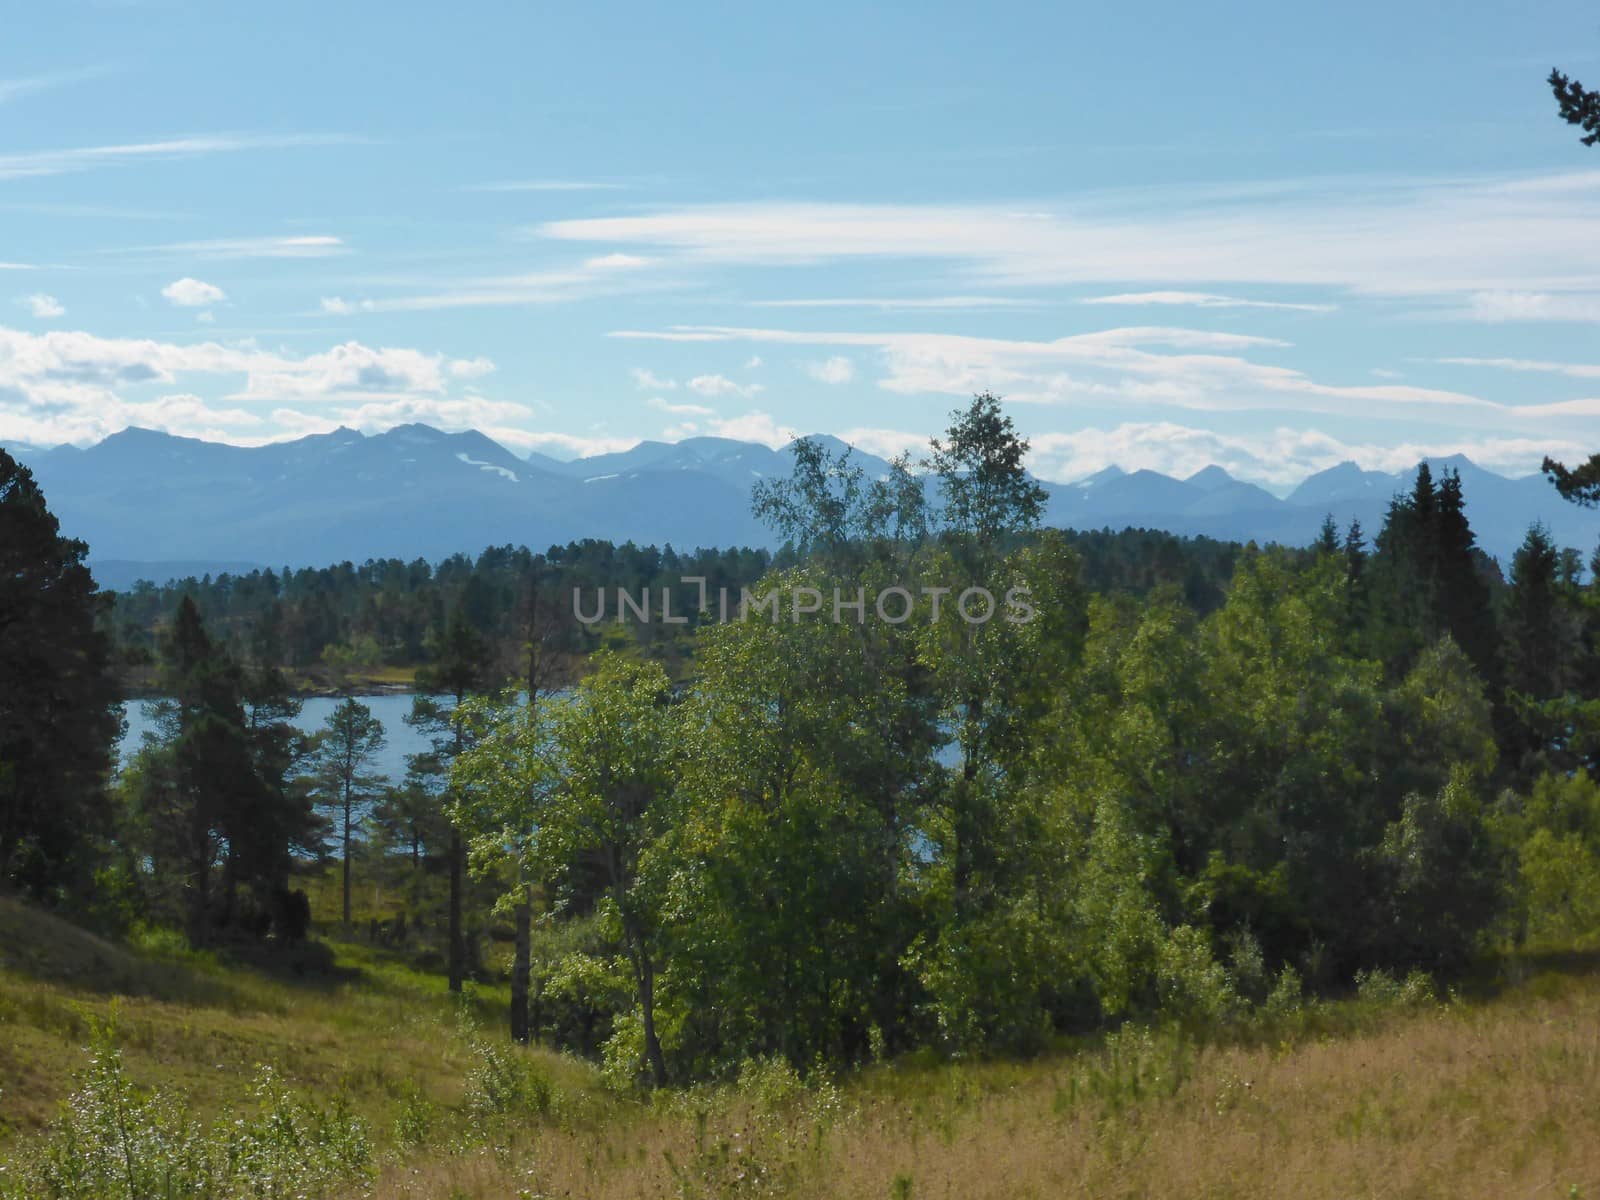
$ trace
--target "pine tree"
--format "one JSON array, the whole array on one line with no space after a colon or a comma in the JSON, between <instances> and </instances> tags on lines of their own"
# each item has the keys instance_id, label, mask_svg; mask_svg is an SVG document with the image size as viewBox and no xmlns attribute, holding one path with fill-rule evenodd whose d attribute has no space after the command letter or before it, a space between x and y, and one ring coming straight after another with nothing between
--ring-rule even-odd
<instances>
[{"instance_id":1,"label":"pine tree","mask_svg":"<svg viewBox=\"0 0 1600 1200\"><path fill-rule=\"evenodd\" d=\"M274 719L283 702L264 694L260 712L250 711L245 674L224 649L213 642L192 599L184 597L164 646L162 684L170 698L157 706L158 735L140 754L130 796L136 815L149 840L145 850L156 889L175 884L192 946L207 945L218 927L239 926L263 934L286 884L291 848L306 841L308 817L304 802L285 782L292 756L286 719ZM248 911L240 907L241 891L254 901Z\"/></svg>"},{"instance_id":2,"label":"pine tree","mask_svg":"<svg viewBox=\"0 0 1600 1200\"><path fill-rule=\"evenodd\" d=\"M348 927L351 920L351 878L353 827L356 808L378 790L378 780L369 772L375 758L386 742L383 726L366 705L348 697L331 712L319 736L316 753L317 805L333 810L338 820L337 833L340 849L342 876L342 922Z\"/></svg>"},{"instance_id":3,"label":"pine tree","mask_svg":"<svg viewBox=\"0 0 1600 1200\"><path fill-rule=\"evenodd\" d=\"M444 773L468 746L467 731L461 717L461 706L466 697L489 687L493 671L490 648L459 612L451 621L431 666L416 673L420 692L406 721L432 735L435 767ZM448 927L448 970L450 991L460 993L466 973L466 952L463 910L465 886L465 847L459 822L451 819L448 843L449 894ZM447 708L433 697L442 693L453 701ZM444 797L447 811L454 803L448 785Z\"/></svg>"},{"instance_id":4,"label":"pine tree","mask_svg":"<svg viewBox=\"0 0 1600 1200\"><path fill-rule=\"evenodd\" d=\"M109 829L112 811L104 789L120 721L106 638L95 626L104 604L85 562L86 544L62 536L30 471L0 450L0 883L19 887L39 897L66 898L91 870L97 840Z\"/></svg>"}]
</instances>

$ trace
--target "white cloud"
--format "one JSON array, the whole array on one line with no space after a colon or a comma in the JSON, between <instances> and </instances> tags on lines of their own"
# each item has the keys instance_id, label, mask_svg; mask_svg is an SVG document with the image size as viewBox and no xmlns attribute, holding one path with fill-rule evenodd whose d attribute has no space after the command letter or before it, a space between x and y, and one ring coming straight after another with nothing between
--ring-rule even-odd
<instances>
[{"instance_id":1,"label":"white cloud","mask_svg":"<svg viewBox=\"0 0 1600 1200\"><path fill-rule=\"evenodd\" d=\"M561 303L636 290L641 286L636 274L653 265L653 260L621 253L589 258L574 266L563 269L466 280L441 290L421 294L348 300L341 297L322 297L320 304L321 312L332 315L370 313L434 311L478 307L515 307Z\"/></svg>"},{"instance_id":2,"label":"white cloud","mask_svg":"<svg viewBox=\"0 0 1600 1200\"><path fill-rule=\"evenodd\" d=\"M1385 444L1345 441L1317 430L1281 427L1250 434L1228 434L1166 422L1146 422L1060 433L1033 434L1028 467L1042 478L1058 482L1073 482L1113 464L1128 470L1150 469L1181 478L1210 465L1220 465L1239 478L1262 484L1282 493L1309 475L1350 460L1366 469L1393 472L1409 469L1424 457L1464 454L1487 469L1513 475L1536 472L1545 453L1576 453L1577 443L1540 438L1497 437L1453 438Z\"/></svg>"},{"instance_id":3,"label":"white cloud","mask_svg":"<svg viewBox=\"0 0 1600 1200\"><path fill-rule=\"evenodd\" d=\"M343 135L314 134L275 136L206 135L149 142L0 155L0 180L59 175L136 162L178 160L215 154L254 150L349 144L357 140Z\"/></svg>"},{"instance_id":4,"label":"white cloud","mask_svg":"<svg viewBox=\"0 0 1600 1200\"><path fill-rule=\"evenodd\" d=\"M1552 292L1503 289L1476 292L1468 296L1464 314L1474 320L1489 323L1506 323L1528 321L1579 323L1600 323L1600 293L1592 290L1579 290Z\"/></svg>"},{"instance_id":5,"label":"white cloud","mask_svg":"<svg viewBox=\"0 0 1600 1200\"><path fill-rule=\"evenodd\" d=\"M462 186L461 191L493 193L512 193L569 192L621 190L629 186L618 182L559 179L537 179L533 180L507 181L467 185Z\"/></svg>"},{"instance_id":6,"label":"white cloud","mask_svg":"<svg viewBox=\"0 0 1600 1200\"><path fill-rule=\"evenodd\" d=\"M53 296L43 293L36 293L23 298L21 302L27 306L34 317L40 319L51 319L63 316L66 311L63 305Z\"/></svg>"},{"instance_id":7,"label":"white cloud","mask_svg":"<svg viewBox=\"0 0 1600 1200\"><path fill-rule=\"evenodd\" d=\"M164 395L153 401L125 403L121 410L132 424L182 435L226 440L239 428L250 429L260 427L264 422L260 415L238 408L214 408L200 397L192 394Z\"/></svg>"},{"instance_id":8,"label":"white cloud","mask_svg":"<svg viewBox=\"0 0 1600 1200\"><path fill-rule=\"evenodd\" d=\"M1083 299L1081 303L1093 305L1158 306L1189 306L1205 308L1242 308L1326 313L1336 311L1337 305L1250 300L1208 293L1180 291L1152 291L1137 293L1124 293Z\"/></svg>"},{"instance_id":9,"label":"white cloud","mask_svg":"<svg viewBox=\"0 0 1600 1200\"><path fill-rule=\"evenodd\" d=\"M896 393L964 396L992 389L1015 403L1067 406L1125 407L1129 402L1217 412L1268 410L1379 418L1424 414L1482 425L1549 415L1531 407L1504 404L1467 393L1395 383L1363 384L1325 383L1294 369L1222 351L1273 351L1287 343L1256 336L1166 327L1124 327L1036 342L932 333L823 332L723 327L679 327L659 332L618 330L615 336L646 339L728 341L877 350L885 371L877 386Z\"/></svg>"},{"instance_id":10,"label":"white cloud","mask_svg":"<svg viewBox=\"0 0 1600 1200\"><path fill-rule=\"evenodd\" d=\"M905 298L862 297L765 300L752 302L755 307L809 309L818 308L868 309L888 312L893 311L1014 309L1036 307L1036 302L1014 298L983 296L941 296L937 297Z\"/></svg>"},{"instance_id":11,"label":"white cloud","mask_svg":"<svg viewBox=\"0 0 1600 1200\"><path fill-rule=\"evenodd\" d=\"M1600 200L1600 170L1506 179L1354 179L1217 189L1191 196L1168 185L1096 196L1053 207L769 203L691 206L634 215L552 221L538 228L547 238L669 250L687 259L727 264L804 264L856 259L942 261L980 284L1042 285L1144 282L1166 287L1220 283L1336 287L1376 294L1418 297L1553 293L1600 286L1600 240L1593 237L1594 212Z\"/></svg>"},{"instance_id":12,"label":"white cloud","mask_svg":"<svg viewBox=\"0 0 1600 1200\"><path fill-rule=\"evenodd\" d=\"M629 369L638 389L655 391L674 390L678 387L677 381L658 376L648 369L635 367Z\"/></svg>"},{"instance_id":13,"label":"white cloud","mask_svg":"<svg viewBox=\"0 0 1600 1200\"><path fill-rule=\"evenodd\" d=\"M553 432L534 432L519 429L498 431L491 435L503 443L523 452L535 451L555 457L569 460L628 450L639 444L640 438L603 435L584 436Z\"/></svg>"},{"instance_id":14,"label":"white cloud","mask_svg":"<svg viewBox=\"0 0 1600 1200\"><path fill-rule=\"evenodd\" d=\"M709 417L715 415L715 410L704 406L690 403L671 403L660 397L652 397L647 402L648 406L672 415L687 417Z\"/></svg>"},{"instance_id":15,"label":"white cloud","mask_svg":"<svg viewBox=\"0 0 1600 1200\"><path fill-rule=\"evenodd\" d=\"M102 76L108 72L106 67L89 67L80 69L36 76L10 79L0 79L0 106L25 96Z\"/></svg>"},{"instance_id":16,"label":"white cloud","mask_svg":"<svg viewBox=\"0 0 1600 1200\"><path fill-rule=\"evenodd\" d=\"M686 387L700 395L710 397L729 395L749 397L765 390L762 384L748 384L742 385L719 374L706 374L697 376L689 380Z\"/></svg>"},{"instance_id":17,"label":"white cloud","mask_svg":"<svg viewBox=\"0 0 1600 1200\"><path fill-rule=\"evenodd\" d=\"M744 363L744 369L751 370L761 368L764 364L762 357L758 355L753 355Z\"/></svg>"},{"instance_id":18,"label":"white cloud","mask_svg":"<svg viewBox=\"0 0 1600 1200\"><path fill-rule=\"evenodd\" d=\"M929 449L929 436L925 434L880 428L856 427L841 431L836 435L843 441L866 452L885 458L892 458L902 453L910 453L914 459Z\"/></svg>"},{"instance_id":19,"label":"white cloud","mask_svg":"<svg viewBox=\"0 0 1600 1200\"><path fill-rule=\"evenodd\" d=\"M167 412L168 427L196 433L218 429L227 440L241 440L231 433L276 405L281 428L325 427L329 420L371 429L405 420L426 420L454 427L505 428L525 423L534 415L529 407L472 395L451 396L451 383L483 374L487 359L452 359L410 348L371 347L352 341L304 356L264 351L252 343L199 342L185 345L148 339L112 339L78 331L29 332L0 326L0 425L9 436L49 443L93 441L131 423L155 424ZM198 397L212 390L228 404ZM201 413L193 404L218 405ZM261 439L277 435L263 426Z\"/></svg>"},{"instance_id":20,"label":"white cloud","mask_svg":"<svg viewBox=\"0 0 1600 1200\"><path fill-rule=\"evenodd\" d=\"M767 412L753 411L738 417L714 420L708 423L710 435L764 444L775 449L792 442L799 435L793 427L779 425Z\"/></svg>"},{"instance_id":21,"label":"white cloud","mask_svg":"<svg viewBox=\"0 0 1600 1200\"><path fill-rule=\"evenodd\" d=\"M496 370L496 365L488 358L480 356L469 359L457 359L449 362L448 369L451 376L460 379L477 379L492 373Z\"/></svg>"},{"instance_id":22,"label":"white cloud","mask_svg":"<svg viewBox=\"0 0 1600 1200\"><path fill-rule=\"evenodd\" d=\"M822 360L805 363L806 373L817 381L831 385L840 385L850 382L855 377L855 365L850 358L843 356L835 356Z\"/></svg>"},{"instance_id":23,"label":"white cloud","mask_svg":"<svg viewBox=\"0 0 1600 1200\"><path fill-rule=\"evenodd\" d=\"M1567 363L1509 358L1451 357L1444 357L1431 360L1441 364L1494 368L1525 372L1553 373L1573 378L1600 379L1600 365Z\"/></svg>"},{"instance_id":24,"label":"white cloud","mask_svg":"<svg viewBox=\"0 0 1600 1200\"><path fill-rule=\"evenodd\" d=\"M191 277L184 277L169 284L161 289L161 295L176 307L204 308L226 300L226 294L221 288Z\"/></svg>"},{"instance_id":25,"label":"white cloud","mask_svg":"<svg viewBox=\"0 0 1600 1200\"><path fill-rule=\"evenodd\" d=\"M191 241L132 247L107 253L131 254L192 255L207 259L306 259L330 257L346 253L349 249L340 237L329 235L296 235L292 236L265 236Z\"/></svg>"}]
</instances>

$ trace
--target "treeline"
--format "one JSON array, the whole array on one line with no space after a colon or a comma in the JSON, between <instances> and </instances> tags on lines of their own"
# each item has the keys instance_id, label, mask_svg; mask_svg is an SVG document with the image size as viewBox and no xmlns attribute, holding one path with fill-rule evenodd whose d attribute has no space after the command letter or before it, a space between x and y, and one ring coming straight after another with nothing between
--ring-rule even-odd
<instances>
[{"instance_id":1,"label":"treeline","mask_svg":"<svg viewBox=\"0 0 1600 1200\"><path fill-rule=\"evenodd\" d=\"M412 668L433 664L457 612L494 646L509 672L525 629L530 590L535 587L565 614L572 614L574 589L591 616L601 591L607 596L606 624L615 624L617 589L635 598L670 591L671 612L688 616L686 626L634 623L623 640L667 661L692 652L692 633L701 621L701 587L684 579L705 579L705 594L715 598L723 588L736 598L771 569L794 566L800 557L792 542L775 553L760 549L679 551L586 539L536 553L525 547L491 547L474 559L461 554L436 563L390 559L320 568L265 570L149 583L113 595L101 623L113 641L112 655L125 681L147 691L158 684L161 654L185 598L194 605L211 638L236 659L335 684L342 675L385 668ZM1199 613L1221 606L1239 545L1142 529L1062 532L1081 559L1084 584L1093 590L1141 595L1174 584ZM599 628L581 645L592 651L615 629Z\"/></svg>"},{"instance_id":2,"label":"treeline","mask_svg":"<svg viewBox=\"0 0 1600 1200\"><path fill-rule=\"evenodd\" d=\"M648 649L666 655L668 638L681 642L698 620L698 586L682 583L684 577L703 577L712 589L750 587L770 566L772 555L761 549L679 551L584 539L537 554L524 547L491 547L474 559L459 554L437 564L389 559L317 569L267 570L176 580L159 586L145 581L114 597L104 622L126 674L148 687L156 681L154 671L183 601L191 601L213 639L237 659L335 683L344 674L388 667L411 668L435 663L458 616L495 647L510 672L535 598L551 611L572 615L574 588L591 597L601 587L659 596L663 588L671 589L675 611L689 614L689 627L638 628L630 633ZM605 631L597 629L586 645L592 649Z\"/></svg>"},{"instance_id":3,"label":"treeline","mask_svg":"<svg viewBox=\"0 0 1600 1200\"><path fill-rule=\"evenodd\" d=\"M1307 549L1239 547L1146 534L1067 534L1039 529L1044 497L1020 467L1026 448L992 396L961 411L922 465L938 483L934 508L905 460L878 481L810 442L797 447L795 476L757 486L754 504L788 546L776 562L735 560L711 582L780 597L770 613L606 641L570 617L571 576L520 550L454 561L393 592L424 613L416 720L433 740L403 787L379 794L363 776L380 732L351 700L302 762L286 762L283 672L246 614L321 602L301 592L228 607L236 582L163 610L165 592L144 593L168 705L164 733L114 787L105 786L109 645L78 546L60 540L27 473L0 459L0 498L43 531L5 544L19 618L0 626L4 650L35 676L4 694L0 786L21 801L0 845L7 880L69 906L86 874L148 918L186 921L197 939L250 923L270 938L294 936L289 869L298 853L358 857L366 840L392 869L448 874L451 985L473 973L465 931L493 907L515 927L511 1032L603 1054L618 1077L678 1081L726 1073L751 1056L844 1063L914 1048L1028 1050L1054 1035L1148 1013L1205 1022L1347 985L1362 972L1455 971L1485 949L1525 941L1565 945L1600 926L1600 567L1532 528L1504 574L1475 547L1458 478L1422 469L1374 534L1331 526ZM325 593L359 625L391 569L374 563ZM658 562L590 544L590 564L620 553L636 575L586 579L582 587L673 586ZM64 739L42 713L80 712L75 771L54 770ZM673 676L646 643L655 635L686 640L694 669ZM366 826L355 819L361 797L378 804Z\"/></svg>"}]
</instances>

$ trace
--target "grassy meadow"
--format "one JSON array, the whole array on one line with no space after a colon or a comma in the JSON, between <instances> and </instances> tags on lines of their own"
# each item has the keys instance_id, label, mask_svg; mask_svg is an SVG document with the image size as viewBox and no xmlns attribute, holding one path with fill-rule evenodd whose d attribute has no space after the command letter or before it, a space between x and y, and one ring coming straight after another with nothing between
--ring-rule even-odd
<instances>
[{"instance_id":1,"label":"grassy meadow","mask_svg":"<svg viewBox=\"0 0 1600 1200\"><path fill-rule=\"evenodd\" d=\"M304 1112L289 1159L311 1154L335 1110L360 1151L336 1171L302 1179L294 1166L216 1186L215 1194L435 1197L1036 1197L1600 1196L1600 958L1575 953L1499 960L1445 998L1375 976L1356 996L1263 1012L1220 1031L1132 1027L1023 1061L950 1061L922 1055L802 1080L778 1063L749 1063L736 1081L647 1095L610 1089L595 1066L542 1048L510 1048L502 1036L503 990L475 984L458 1004L435 973L419 968L426 946L393 951L327 932L293 954L248 960L191 952L164 935L113 943L8 900L0 902L0 1158L14 1195L159 1195L141 1190L49 1190L28 1172L84 1114L92 1044L115 1040L122 1076L154 1103L181 1103L184 1120L224 1142L262 1111L259 1067L273 1067L284 1112ZM376 916L392 898L369 884L367 905Z\"/></svg>"}]
</instances>

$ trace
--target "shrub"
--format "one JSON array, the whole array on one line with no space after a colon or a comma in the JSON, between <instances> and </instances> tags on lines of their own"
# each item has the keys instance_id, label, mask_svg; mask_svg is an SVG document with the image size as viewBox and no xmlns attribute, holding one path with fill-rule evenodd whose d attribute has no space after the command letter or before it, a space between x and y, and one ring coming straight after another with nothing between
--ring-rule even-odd
<instances>
[{"instance_id":1,"label":"shrub","mask_svg":"<svg viewBox=\"0 0 1600 1200\"><path fill-rule=\"evenodd\" d=\"M323 1194L369 1175L373 1155L367 1131L341 1094L327 1109L294 1099L271 1067L258 1068L254 1090L256 1113L202 1126L165 1094L142 1091L128 1078L110 1025L95 1030L91 1061L52 1132L0 1178L0 1199L9 1200L143 1200L156 1197L273 1200Z\"/></svg>"},{"instance_id":2,"label":"shrub","mask_svg":"<svg viewBox=\"0 0 1600 1200\"><path fill-rule=\"evenodd\" d=\"M557 1104L557 1089L522 1049L509 1043L502 1043L475 1037L471 1043L473 1064L468 1073L466 1096L468 1108L479 1116L527 1114L549 1115Z\"/></svg>"}]
</instances>

